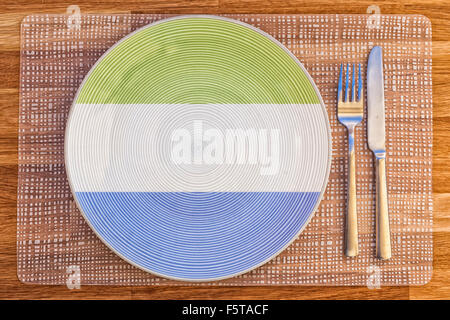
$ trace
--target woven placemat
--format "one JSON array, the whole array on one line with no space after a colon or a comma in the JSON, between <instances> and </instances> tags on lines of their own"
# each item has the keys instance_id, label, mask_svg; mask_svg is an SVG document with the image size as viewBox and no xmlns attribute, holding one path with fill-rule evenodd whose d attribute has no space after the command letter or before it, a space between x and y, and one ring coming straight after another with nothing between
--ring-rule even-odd
<instances>
[{"instance_id":1,"label":"woven placemat","mask_svg":"<svg viewBox=\"0 0 450 320\"><path fill-rule=\"evenodd\" d=\"M431 24L424 16L379 16L375 19L366 15L225 15L250 24L267 32L280 41L300 59L318 86L328 110L332 130L333 158L327 191L315 216L300 237L280 255L262 267L243 275L223 281L192 285L417 285L428 282L432 273L432 133ZM80 274L81 284L141 285L158 284L187 284L153 276L123 261L106 247L89 228L75 205L66 177L64 165L64 132L67 115L78 86L97 59L118 40L138 28L168 16L158 14L128 15L81 15L76 26L68 15L32 15L24 19L21 30L20 104L19 149L17 263L19 279L25 283L46 284L65 284L74 271ZM341 61L361 63L365 72L369 50L378 44L384 49L387 146L388 155L387 166L393 258L385 262L375 259L375 182L373 157L366 144L366 120L356 129L357 185L360 255L350 260L343 255L343 233L346 202L347 141L345 128L336 121L336 105L338 65Z\"/></svg>"}]
</instances>

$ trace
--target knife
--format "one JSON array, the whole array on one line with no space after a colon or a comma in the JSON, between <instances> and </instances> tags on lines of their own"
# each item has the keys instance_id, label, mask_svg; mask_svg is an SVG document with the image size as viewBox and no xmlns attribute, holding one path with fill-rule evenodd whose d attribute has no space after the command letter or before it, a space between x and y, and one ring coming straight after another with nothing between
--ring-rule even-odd
<instances>
[{"instance_id":1,"label":"knife","mask_svg":"<svg viewBox=\"0 0 450 320\"><path fill-rule=\"evenodd\" d=\"M385 260L391 258L391 248L389 218L386 172L385 124L384 86L383 75L383 65L382 50L380 46L375 46L370 53L368 62L367 79L367 88L368 120L367 126L368 130L368 145L374 154L376 163L376 249L378 258Z\"/></svg>"}]
</instances>

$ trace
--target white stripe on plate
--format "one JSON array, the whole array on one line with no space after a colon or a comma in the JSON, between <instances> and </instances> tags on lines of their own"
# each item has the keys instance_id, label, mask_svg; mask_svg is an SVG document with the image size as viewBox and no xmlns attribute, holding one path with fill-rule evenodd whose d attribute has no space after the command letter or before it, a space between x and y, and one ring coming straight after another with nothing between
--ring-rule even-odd
<instances>
[{"instance_id":1,"label":"white stripe on plate","mask_svg":"<svg viewBox=\"0 0 450 320\"><path fill-rule=\"evenodd\" d=\"M66 142L66 163L72 187L76 192L321 192L327 173L328 147L327 125L321 104L219 104L215 105L145 104L75 104L67 127ZM235 134L243 136L244 140L240 141L233 139ZM241 159L231 157L232 152L241 154ZM238 153L239 145L244 152Z\"/></svg>"}]
</instances>

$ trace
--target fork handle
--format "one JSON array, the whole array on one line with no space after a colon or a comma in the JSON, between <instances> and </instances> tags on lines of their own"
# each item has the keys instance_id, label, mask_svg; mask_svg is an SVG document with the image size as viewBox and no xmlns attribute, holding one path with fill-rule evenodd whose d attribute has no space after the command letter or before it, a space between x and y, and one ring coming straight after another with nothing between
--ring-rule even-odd
<instances>
[{"instance_id":1,"label":"fork handle","mask_svg":"<svg viewBox=\"0 0 450 320\"><path fill-rule=\"evenodd\" d=\"M385 156L381 157L377 156L376 159L376 249L378 258L385 260L391 258L391 252L390 229L389 223L388 200L386 177Z\"/></svg>"},{"instance_id":2,"label":"fork handle","mask_svg":"<svg viewBox=\"0 0 450 320\"><path fill-rule=\"evenodd\" d=\"M347 205L346 228L346 243L345 254L349 257L353 257L358 255L358 235L357 216L356 193L356 160L355 156L354 135L354 128L349 128L349 160L348 183L348 200Z\"/></svg>"}]
</instances>

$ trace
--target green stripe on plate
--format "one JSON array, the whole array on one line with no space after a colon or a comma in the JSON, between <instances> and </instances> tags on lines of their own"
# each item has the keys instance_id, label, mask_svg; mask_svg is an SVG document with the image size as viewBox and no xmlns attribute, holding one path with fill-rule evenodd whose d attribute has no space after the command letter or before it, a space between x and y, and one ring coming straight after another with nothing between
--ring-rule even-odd
<instances>
[{"instance_id":1,"label":"green stripe on plate","mask_svg":"<svg viewBox=\"0 0 450 320\"><path fill-rule=\"evenodd\" d=\"M278 43L248 26L229 20L205 17L184 17L150 25L125 38L105 54L87 76L77 98L76 103L117 104L145 103L160 104L240 104L263 103L283 104L292 103L314 104L320 101L312 84L299 63Z\"/></svg>"}]
</instances>

